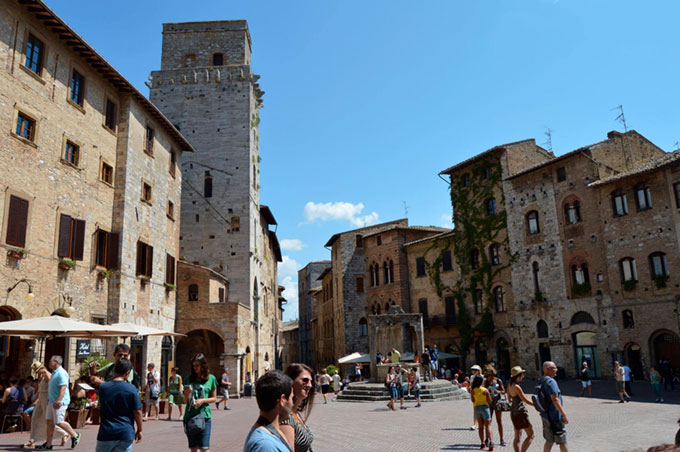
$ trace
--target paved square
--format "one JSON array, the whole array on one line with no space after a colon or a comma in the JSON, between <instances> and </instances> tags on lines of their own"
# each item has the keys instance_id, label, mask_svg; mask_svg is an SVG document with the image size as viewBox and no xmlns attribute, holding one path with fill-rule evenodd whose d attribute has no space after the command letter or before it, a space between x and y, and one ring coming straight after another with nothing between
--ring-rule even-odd
<instances>
[{"instance_id":1,"label":"paved square","mask_svg":"<svg viewBox=\"0 0 680 452\"><path fill-rule=\"evenodd\" d=\"M397 450L402 452L451 451L479 451L478 434L469 430L472 416L471 404L468 400L424 403L422 408L415 408L411 402L408 409L389 413L383 403L330 402L325 406L319 393L309 424L315 433L314 452L364 452ZM612 398L614 382L595 382L595 394L606 398L578 398L578 382L562 382L565 393L565 405L570 421L567 432L571 452L608 452L645 450L652 445L673 442L679 415L680 390L666 395L668 403L658 404L651 402L647 383L637 383L633 389L640 400L620 405ZM211 451L241 452L247 432L257 417L256 399L230 400L231 411L214 411ZM188 450L180 421L149 421L144 424L144 440L133 450L171 452ZM18 451L28 435L24 433L0 434L0 451ZM84 438L77 450L92 452L94 448L97 426L89 426L80 430ZM537 430L530 452L541 451L543 446L538 414L531 409L531 422ZM504 420L506 447L497 447L496 451L512 451L511 442L514 434L508 414L504 413ZM494 441L499 444L498 430L494 420ZM55 445L55 450L66 450Z\"/></svg>"}]
</instances>

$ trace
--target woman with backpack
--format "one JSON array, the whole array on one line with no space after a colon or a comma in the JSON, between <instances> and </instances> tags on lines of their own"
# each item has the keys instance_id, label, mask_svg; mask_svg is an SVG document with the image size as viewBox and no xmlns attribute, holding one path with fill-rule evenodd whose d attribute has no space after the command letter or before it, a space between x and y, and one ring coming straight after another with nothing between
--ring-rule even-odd
<instances>
[{"instance_id":1,"label":"woman with backpack","mask_svg":"<svg viewBox=\"0 0 680 452\"><path fill-rule=\"evenodd\" d=\"M525 370L518 366L511 368L511 376L507 392L511 406L510 416L515 430L515 435L513 443L513 452L526 452L530 446L534 437L534 433L533 428L529 420L529 415L526 405L534 406L533 404L525 395L520 385L525 376ZM527 435L520 448L520 443L523 429Z\"/></svg>"},{"instance_id":2,"label":"woman with backpack","mask_svg":"<svg viewBox=\"0 0 680 452\"><path fill-rule=\"evenodd\" d=\"M483 386L484 378L480 375L476 375L473 380L471 388L471 400L473 404L475 420L479 420L479 436L481 441L481 445L480 449L484 449L487 445L489 451L494 451L494 446L492 441L491 422L491 417L490 406L492 402L492 397L489 391Z\"/></svg>"}]
</instances>

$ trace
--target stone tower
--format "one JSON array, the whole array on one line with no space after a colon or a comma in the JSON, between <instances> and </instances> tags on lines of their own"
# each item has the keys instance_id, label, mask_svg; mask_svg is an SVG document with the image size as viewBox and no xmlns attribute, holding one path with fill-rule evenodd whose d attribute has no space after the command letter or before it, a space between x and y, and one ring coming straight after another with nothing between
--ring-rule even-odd
<instances>
[{"instance_id":1,"label":"stone tower","mask_svg":"<svg viewBox=\"0 0 680 452\"><path fill-rule=\"evenodd\" d=\"M263 94L251 69L251 43L247 22L243 20L163 24L161 70L152 72L150 79L150 99L193 145L196 153L181 163L183 180L180 245L180 256L188 262L207 267L228 278L228 301L239 304L237 335L224 333L225 354L255 354L246 368L253 366L256 375L258 361L265 361L265 352L258 351L261 336L266 334L260 323L272 324L270 318L278 309L261 309L263 303L278 303L278 286L276 280L276 263L279 259L269 245L269 224L276 224L268 208L260 206L259 153L259 111Z\"/></svg>"}]
</instances>

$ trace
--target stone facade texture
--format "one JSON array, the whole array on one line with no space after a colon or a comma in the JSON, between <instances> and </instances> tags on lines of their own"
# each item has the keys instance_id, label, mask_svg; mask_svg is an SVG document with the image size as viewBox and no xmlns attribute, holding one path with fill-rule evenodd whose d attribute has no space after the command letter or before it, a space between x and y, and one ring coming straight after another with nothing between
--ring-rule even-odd
<instances>
[{"instance_id":1,"label":"stone facade texture","mask_svg":"<svg viewBox=\"0 0 680 452\"><path fill-rule=\"evenodd\" d=\"M321 287L321 282L317 280L319 276L325 269L330 267L331 261L318 261L316 262L311 262L298 271L298 305L299 311L298 315L299 323L299 355L300 362L305 363L314 369L315 363L313 342L314 344L312 325L314 298L312 294L313 290Z\"/></svg>"},{"instance_id":2,"label":"stone facade texture","mask_svg":"<svg viewBox=\"0 0 680 452\"><path fill-rule=\"evenodd\" d=\"M229 280L229 303L240 305L232 314L238 329L220 330L218 335L225 340L224 362L245 359L245 369L241 376L243 382L247 375L253 382L268 366L272 367L281 361L281 310L277 277L277 262L282 261L275 232L268 228L277 224L269 208L260 204L259 110L263 94L251 69L251 42L246 20L164 24L161 68L150 75L150 99L190 141L197 152L181 163L183 179L180 254L188 262L210 268ZM184 329L183 320L178 318L178 328Z\"/></svg>"},{"instance_id":3,"label":"stone facade texture","mask_svg":"<svg viewBox=\"0 0 680 452\"><path fill-rule=\"evenodd\" d=\"M36 299L25 301L26 286L20 285L8 295L3 313L5 320L70 313L79 319L104 323L129 322L173 330L175 321L175 293L166 289L167 256L179 257L179 213L181 209L181 172L174 172L174 164L190 146L164 117L150 103L40 2L28 6L9 0L0 6L0 130L0 176L2 227L0 246L4 252L0 270L0 285L7 287L24 278L30 282ZM71 270L60 270L58 246L62 214L84 221L82 258L72 251L70 255L77 265ZM8 251L17 251L8 241L12 196L28 201L24 258L9 257ZM3 370L23 375L27 373L32 354L24 340L4 338L4 349ZM161 363L161 338L150 338L137 344L135 367L139 370L148 362ZM104 278L101 274L108 266L98 265L97 255L104 247L96 240L100 231L119 234L119 242L107 252L117 260ZM76 340L48 341L46 353L65 354L65 366L73 376L78 372L75 356ZM137 241L153 247L149 282L142 282L137 273ZM36 39L43 43L39 66L27 68L28 41ZM33 130L28 140L17 134L17 115L32 118ZM82 98L72 102L72 77L74 69L84 77ZM147 126L153 129L152 152L145 152ZM78 146L77 159L69 159L66 152L67 143ZM106 101L114 106L111 125L106 123ZM143 182L151 187L150 198L142 200ZM102 171L104 163L112 169L109 181ZM47 14L54 25L49 27L43 23ZM173 202L173 215L168 215L168 201ZM106 352L96 341L92 350Z\"/></svg>"}]
</instances>

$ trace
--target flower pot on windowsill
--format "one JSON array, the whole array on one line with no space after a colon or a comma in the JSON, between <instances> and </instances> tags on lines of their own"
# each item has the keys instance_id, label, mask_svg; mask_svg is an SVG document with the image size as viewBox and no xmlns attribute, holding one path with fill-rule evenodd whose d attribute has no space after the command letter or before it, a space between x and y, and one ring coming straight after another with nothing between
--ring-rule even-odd
<instances>
[{"instance_id":1,"label":"flower pot on windowsill","mask_svg":"<svg viewBox=\"0 0 680 452\"><path fill-rule=\"evenodd\" d=\"M114 272L111 270L99 270L97 274L97 277L100 279L110 279L113 275Z\"/></svg>"},{"instance_id":2,"label":"flower pot on windowsill","mask_svg":"<svg viewBox=\"0 0 680 452\"><path fill-rule=\"evenodd\" d=\"M76 266L76 262L69 259L65 259L63 258L59 260L59 264L58 265L61 270L68 271L74 269Z\"/></svg>"},{"instance_id":3,"label":"flower pot on windowsill","mask_svg":"<svg viewBox=\"0 0 680 452\"><path fill-rule=\"evenodd\" d=\"M10 248L7 253L8 257L15 259L22 259L25 257L26 253L25 249L21 248Z\"/></svg>"},{"instance_id":4,"label":"flower pot on windowsill","mask_svg":"<svg viewBox=\"0 0 680 452\"><path fill-rule=\"evenodd\" d=\"M623 290L626 291L632 291L636 289L638 281L633 279L631 279L623 282Z\"/></svg>"},{"instance_id":5,"label":"flower pot on windowsill","mask_svg":"<svg viewBox=\"0 0 680 452\"><path fill-rule=\"evenodd\" d=\"M656 288L661 289L667 287L667 282L669 278L668 275L658 275L654 277L654 283L656 287Z\"/></svg>"},{"instance_id":6,"label":"flower pot on windowsill","mask_svg":"<svg viewBox=\"0 0 680 452\"><path fill-rule=\"evenodd\" d=\"M176 285L174 284L169 283L165 283L164 285L167 292L175 291L176 289Z\"/></svg>"},{"instance_id":7,"label":"flower pot on windowsill","mask_svg":"<svg viewBox=\"0 0 680 452\"><path fill-rule=\"evenodd\" d=\"M573 285L572 288L572 292L574 296L583 296L589 294L591 290L591 286L590 283L585 282L585 283L578 284L578 283Z\"/></svg>"},{"instance_id":8,"label":"flower pot on windowsill","mask_svg":"<svg viewBox=\"0 0 680 452\"><path fill-rule=\"evenodd\" d=\"M145 285L149 283L151 279L150 277L144 276L139 276L140 281L142 285Z\"/></svg>"}]
</instances>

